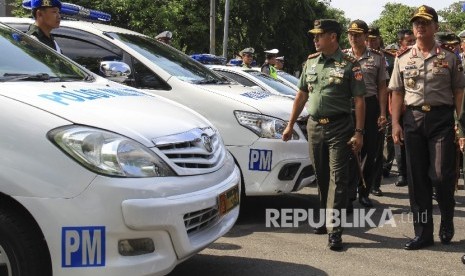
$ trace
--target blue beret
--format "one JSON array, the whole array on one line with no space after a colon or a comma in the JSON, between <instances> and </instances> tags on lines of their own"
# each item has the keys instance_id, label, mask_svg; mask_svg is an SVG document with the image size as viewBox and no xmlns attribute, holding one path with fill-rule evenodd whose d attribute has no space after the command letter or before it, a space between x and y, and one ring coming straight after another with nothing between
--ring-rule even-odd
<instances>
[{"instance_id":1,"label":"blue beret","mask_svg":"<svg viewBox=\"0 0 465 276\"><path fill-rule=\"evenodd\" d=\"M58 0L31 0L31 8L34 9L44 7L57 7L61 10L62 5L60 1Z\"/></svg>"}]
</instances>

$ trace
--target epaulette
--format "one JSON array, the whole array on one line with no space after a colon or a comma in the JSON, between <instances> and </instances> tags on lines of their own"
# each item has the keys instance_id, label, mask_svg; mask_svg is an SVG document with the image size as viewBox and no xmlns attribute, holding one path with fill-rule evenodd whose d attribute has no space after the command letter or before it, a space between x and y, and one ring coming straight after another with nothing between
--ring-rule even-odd
<instances>
[{"instance_id":1,"label":"epaulette","mask_svg":"<svg viewBox=\"0 0 465 276\"><path fill-rule=\"evenodd\" d=\"M441 44L441 48L442 48L451 52L454 53L454 47L450 45L445 44Z\"/></svg>"},{"instance_id":2,"label":"epaulette","mask_svg":"<svg viewBox=\"0 0 465 276\"><path fill-rule=\"evenodd\" d=\"M381 52L385 54L386 55L388 55L394 57L396 56L396 53L395 52L391 52L391 51L385 49L381 49Z\"/></svg>"},{"instance_id":3,"label":"epaulette","mask_svg":"<svg viewBox=\"0 0 465 276\"><path fill-rule=\"evenodd\" d=\"M311 59L316 57L320 55L322 53L320 52L315 52L317 53L310 54L308 57L308 59Z\"/></svg>"},{"instance_id":4,"label":"epaulette","mask_svg":"<svg viewBox=\"0 0 465 276\"><path fill-rule=\"evenodd\" d=\"M342 56L342 58L352 63L356 63L358 62L356 58L350 55L344 53Z\"/></svg>"},{"instance_id":5,"label":"epaulette","mask_svg":"<svg viewBox=\"0 0 465 276\"><path fill-rule=\"evenodd\" d=\"M399 57L403 55L409 51L410 51L411 47L410 45L408 48L401 50L397 51L396 56L397 57Z\"/></svg>"},{"instance_id":6,"label":"epaulette","mask_svg":"<svg viewBox=\"0 0 465 276\"><path fill-rule=\"evenodd\" d=\"M380 51L375 49L369 48L370 51L374 53L382 56L384 54Z\"/></svg>"}]
</instances>

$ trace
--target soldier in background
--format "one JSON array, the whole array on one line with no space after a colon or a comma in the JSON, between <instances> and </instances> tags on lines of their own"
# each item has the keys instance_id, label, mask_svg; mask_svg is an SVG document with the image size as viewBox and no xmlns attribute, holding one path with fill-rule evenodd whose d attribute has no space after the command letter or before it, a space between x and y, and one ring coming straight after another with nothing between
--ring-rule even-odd
<instances>
[{"instance_id":1,"label":"soldier in background","mask_svg":"<svg viewBox=\"0 0 465 276\"><path fill-rule=\"evenodd\" d=\"M34 24L31 24L26 34L33 36L38 40L56 51L62 53L52 34L51 33L52 30L59 27L61 20L60 11L62 5L60 1L56 0L31 0L32 15L35 20Z\"/></svg>"},{"instance_id":2,"label":"soldier in background","mask_svg":"<svg viewBox=\"0 0 465 276\"><path fill-rule=\"evenodd\" d=\"M248 69L252 68L253 56L254 52L255 52L254 48L250 47L243 49L239 54L242 60L242 67L244 68L248 68Z\"/></svg>"},{"instance_id":3,"label":"soldier in background","mask_svg":"<svg viewBox=\"0 0 465 276\"><path fill-rule=\"evenodd\" d=\"M284 64L284 56L281 56L276 58L275 68L278 70L283 70Z\"/></svg>"}]
</instances>

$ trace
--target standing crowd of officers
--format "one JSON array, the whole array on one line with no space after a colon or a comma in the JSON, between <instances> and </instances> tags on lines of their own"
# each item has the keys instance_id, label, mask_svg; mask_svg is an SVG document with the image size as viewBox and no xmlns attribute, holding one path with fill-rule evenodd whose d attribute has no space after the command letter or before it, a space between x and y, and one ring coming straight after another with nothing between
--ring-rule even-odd
<instances>
[{"instance_id":1,"label":"standing crowd of officers","mask_svg":"<svg viewBox=\"0 0 465 276\"><path fill-rule=\"evenodd\" d=\"M328 233L328 244L331 250L342 250L342 226L335 223L335 213L327 210L337 210L341 213L353 211L352 201L358 196L359 203L365 207L373 207L369 194L381 196L380 184L382 176L388 176L395 155L399 169L396 186L408 186L410 205L413 217L414 237L405 244L404 250L417 250L434 244L434 235L432 209L433 192L435 191L441 217L438 235L442 244L449 244L454 235L454 195L458 178L457 149L463 149L464 138L458 138L456 129L461 130L465 125L465 117L462 111L465 80L460 54L460 47L454 49L453 45L460 44L460 38L452 34L443 33L437 34L439 26L437 13L433 8L424 5L417 8L411 18L412 30L399 30L398 35L398 45L384 48L379 29L368 26L362 19L351 22L346 30L351 48L343 50L338 43L343 30L341 24L331 19L316 20L310 32L315 36L313 40L317 52L308 57L298 84L298 91L288 125L283 135L283 140L289 140L297 118L306 105L310 116L308 125L310 156L315 166L320 198L320 208L324 209L326 224L313 230L318 234Z\"/></svg>"}]
</instances>

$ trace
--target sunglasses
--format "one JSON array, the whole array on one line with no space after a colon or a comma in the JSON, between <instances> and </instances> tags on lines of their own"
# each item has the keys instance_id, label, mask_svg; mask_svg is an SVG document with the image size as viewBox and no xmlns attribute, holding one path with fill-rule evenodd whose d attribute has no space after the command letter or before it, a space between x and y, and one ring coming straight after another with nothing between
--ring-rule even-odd
<instances>
[{"instance_id":1,"label":"sunglasses","mask_svg":"<svg viewBox=\"0 0 465 276\"><path fill-rule=\"evenodd\" d=\"M430 20L415 20L413 23L414 26L428 26L432 24L432 21Z\"/></svg>"}]
</instances>

